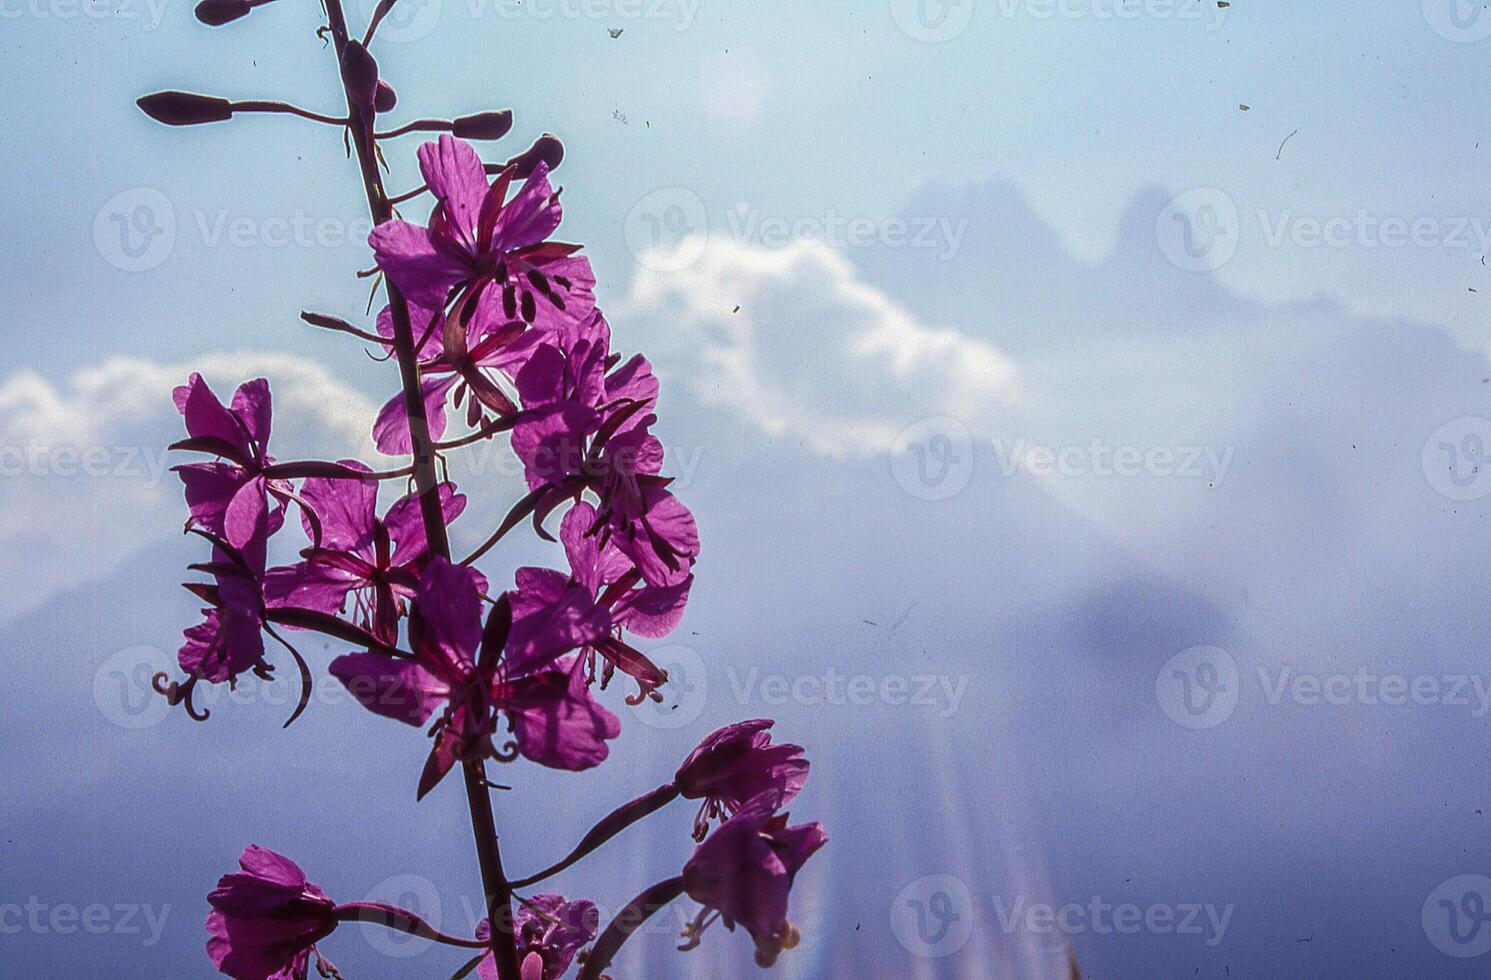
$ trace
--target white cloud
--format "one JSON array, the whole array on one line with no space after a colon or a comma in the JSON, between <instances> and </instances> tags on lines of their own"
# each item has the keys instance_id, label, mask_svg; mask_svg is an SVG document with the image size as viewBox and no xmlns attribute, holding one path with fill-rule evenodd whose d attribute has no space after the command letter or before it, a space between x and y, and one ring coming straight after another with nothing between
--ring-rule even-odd
<instances>
[{"instance_id":1,"label":"white cloud","mask_svg":"<svg viewBox=\"0 0 1491 980\"><path fill-rule=\"evenodd\" d=\"M194 371L200 371L225 402L240 382L260 375L269 379L275 400L275 431L270 444L281 458L302 455L330 458L371 452L368 432L376 406L362 394L342 384L319 367L288 355L244 352L210 355L188 363L167 365L118 356L75 372L59 385L28 371L0 380L0 567L26 570L10 577L0 600L0 622L33 607L59 591L104 576L137 551L179 533L185 514L179 489L167 470L181 460L167 458L164 447L184 435L170 392Z\"/></svg>"},{"instance_id":2,"label":"white cloud","mask_svg":"<svg viewBox=\"0 0 1491 980\"><path fill-rule=\"evenodd\" d=\"M1023 400L1015 365L994 346L952 330L925 325L879 290L860 281L844 256L823 245L803 243L773 250L711 240L697 261L681 272L655 271L645 261L619 314L629 320L627 336L654 358L663 377L687 387L698 400L730 409L769 434L793 436L818 453L844 457L890 451L903 428L929 416L957 417L976 433L990 431L1000 413Z\"/></svg>"}]
</instances>

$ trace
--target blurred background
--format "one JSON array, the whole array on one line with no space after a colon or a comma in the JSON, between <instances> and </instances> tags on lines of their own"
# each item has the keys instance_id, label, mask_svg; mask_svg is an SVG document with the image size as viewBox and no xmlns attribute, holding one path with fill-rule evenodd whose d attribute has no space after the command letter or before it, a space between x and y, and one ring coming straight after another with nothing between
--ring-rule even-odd
<instances>
[{"instance_id":1,"label":"blurred background","mask_svg":"<svg viewBox=\"0 0 1491 980\"><path fill-rule=\"evenodd\" d=\"M665 382L657 430L704 541L688 617L650 652L676 678L665 705L632 710L608 694L626 729L606 767L579 778L519 763L494 772L505 855L514 870L546 865L612 806L665 780L697 740L722 723L766 715L814 761L793 819L825 821L833 840L799 877L791 915L805 937L771 972L787 978L1064 978L1070 952L1089 977L1484 977L1491 945L1489 618L1491 198L1491 10L1459 0L1395 3L1175 0L401 0L373 48L400 97L394 121L512 107L515 133L482 152L501 161L547 130L565 139L563 239L586 243L619 350L647 352ZM401 901L454 933L474 929L481 895L460 787L413 801L426 740L351 703L329 677L288 732L295 677L205 693L213 718L198 726L148 692L149 674L169 667L197 604L178 584L201 548L179 534L186 512L164 448L181 431L169 391L197 369L222 393L257 375L273 384L278 457L368 455L372 414L397 388L396 370L297 322L303 308L366 322L366 206L336 130L279 117L168 131L133 108L137 95L173 87L339 112L335 60L317 36L319 4L282 0L221 31L198 26L186 0L0 0L4 337L0 387L0 647L9 694L0 710L0 972L7 976L205 977L205 893L251 841L293 856L335 899ZM681 804L556 879L556 890L614 909L686 860L692 809ZM618 977L754 977L749 937L712 928L697 951L674 952L686 902L628 945ZM347 977L449 977L462 957L407 937L351 927L322 945ZM457 551L474 546L523 488L498 445L452 462L471 504L454 529ZM499 583L521 564L558 564L557 548L513 537L483 567ZM418 185L412 136L385 145L395 193Z\"/></svg>"}]
</instances>

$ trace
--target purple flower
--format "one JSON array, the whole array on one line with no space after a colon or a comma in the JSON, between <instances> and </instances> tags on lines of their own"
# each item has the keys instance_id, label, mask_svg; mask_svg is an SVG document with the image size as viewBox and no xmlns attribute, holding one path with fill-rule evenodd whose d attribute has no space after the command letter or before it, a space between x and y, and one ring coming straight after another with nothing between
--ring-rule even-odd
<instances>
[{"instance_id":1,"label":"purple flower","mask_svg":"<svg viewBox=\"0 0 1491 980\"><path fill-rule=\"evenodd\" d=\"M789 827L786 813L777 813L778 801L774 793L767 793L748 801L697 848L683 870L683 884L689 896L704 906L696 920L685 929L686 949L693 948L715 915L732 931L738 922L751 934L756 944L756 962L764 968L772 965L782 950L795 947L801 935L787 920L789 893L797 872L811 855L828 841L819 822Z\"/></svg>"},{"instance_id":2,"label":"purple flower","mask_svg":"<svg viewBox=\"0 0 1491 980\"><path fill-rule=\"evenodd\" d=\"M514 633L522 642L530 624L559 619L583 625L567 634L570 649L580 648L593 680L596 655L603 657L607 665L601 681L604 688L617 667L637 681L641 692L628 700L637 703L666 681L666 674L622 638L623 630L654 640L670 633L681 619L692 582L691 576L676 584L660 587L644 584L632 561L610 542L603 542L596 530L597 510L586 502L573 506L561 522L561 537L571 570L569 577L551 569L520 568L514 602L515 617L521 609L525 615L514 622Z\"/></svg>"},{"instance_id":3,"label":"purple flower","mask_svg":"<svg viewBox=\"0 0 1491 980\"><path fill-rule=\"evenodd\" d=\"M514 430L513 447L524 462L526 479L531 489L587 473L590 438L605 430L605 438L645 426L656 403L659 387L646 359L639 354L607 375L611 362L609 325L598 309L590 317L537 337L513 381L525 411L523 420ZM660 466L662 452L660 443L655 448Z\"/></svg>"},{"instance_id":4,"label":"purple flower","mask_svg":"<svg viewBox=\"0 0 1491 980\"><path fill-rule=\"evenodd\" d=\"M213 584L191 584L186 587L208 603L202 622L184 631L185 642L178 652L178 662L193 680L200 679L214 683L231 682L240 674L251 669L267 679L269 668L263 661L265 648L263 639L264 611L263 585L268 536L277 530L282 519L282 512L270 512L254 537L240 549L218 539L214 545L212 562L194 569L210 572L215 580Z\"/></svg>"},{"instance_id":5,"label":"purple flower","mask_svg":"<svg viewBox=\"0 0 1491 980\"><path fill-rule=\"evenodd\" d=\"M429 554L418 494L409 494L393 504L383 518L377 518L377 482L372 480L315 477L304 480L299 497L318 518L319 528L303 514L307 535L314 540L319 529L320 546L306 550L304 562L269 570L265 580L265 595L268 605L310 609L330 614L344 611L349 594L354 598L355 618L381 640L391 643L396 639L404 599L411 598ZM448 482L438 488L447 525L463 512L467 499ZM347 468L369 472L362 463L352 460L340 463Z\"/></svg>"},{"instance_id":6,"label":"purple flower","mask_svg":"<svg viewBox=\"0 0 1491 980\"><path fill-rule=\"evenodd\" d=\"M700 547L696 522L687 507L665 488L668 481L659 477L663 452L660 444L641 427L615 435L606 445L600 459L601 477L598 491L607 528L618 548L633 560L646 582L658 586L675 585L687 579Z\"/></svg>"},{"instance_id":7,"label":"purple flower","mask_svg":"<svg viewBox=\"0 0 1491 980\"><path fill-rule=\"evenodd\" d=\"M199 374L192 374L187 385L175 388L173 398L184 419L189 438L171 447L212 453L226 461L175 466L183 482L193 524L241 548L268 526L273 512L282 513L291 491L288 482L266 478L262 471L274 461L266 452L271 428L272 405L268 383L262 379L247 382L236 391L230 408L225 408Z\"/></svg>"},{"instance_id":8,"label":"purple flower","mask_svg":"<svg viewBox=\"0 0 1491 980\"><path fill-rule=\"evenodd\" d=\"M518 958L522 968L522 980L559 980L571 964L579 949L594 939L598 931L599 915L596 906L586 899L567 903L559 894L539 894L520 904L516 914ZM478 975L484 980L497 980L496 966L490 954L478 965ZM477 938L485 941L490 938L490 921L484 919L477 928Z\"/></svg>"},{"instance_id":9,"label":"purple flower","mask_svg":"<svg viewBox=\"0 0 1491 980\"><path fill-rule=\"evenodd\" d=\"M523 419L513 428L512 447L524 464L529 489L551 486L558 499L591 489L601 501L595 530L614 540L651 586L677 585L687 579L700 545L692 513L665 488L669 482L660 476L664 448L649 432L659 387L647 361L639 355L607 374L604 367L610 363L609 328L598 311L586 321L542 337L514 380L524 408Z\"/></svg>"},{"instance_id":10,"label":"purple flower","mask_svg":"<svg viewBox=\"0 0 1491 980\"><path fill-rule=\"evenodd\" d=\"M308 883L303 872L293 861L256 844L244 849L239 861L242 872L224 875L208 898L212 908L205 924L210 935L206 952L221 972L238 980L305 980L311 953L315 952L323 968L329 966L314 945L335 930L334 903L315 885Z\"/></svg>"},{"instance_id":11,"label":"purple flower","mask_svg":"<svg viewBox=\"0 0 1491 980\"><path fill-rule=\"evenodd\" d=\"M421 379L422 398L432 437L439 439L447 429L446 406L452 391L457 405L466 404L466 424L476 427L489 411L501 417L518 409L493 376L511 381L535 348L534 332L518 321L503 321L494 307L494 296L488 292L476 303L476 311L464 330L440 313L411 305L411 324L422 362ZM381 452L392 455L411 453L407 408L403 393L398 393L383 406L374 424L374 440ZM379 318L380 334L392 336L392 326L386 315Z\"/></svg>"},{"instance_id":12,"label":"purple flower","mask_svg":"<svg viewBox=\"0 0 1491 980\"><path fill-rule=\"evenodd\" d=\"M469 143L445 134L436 143L423 144L417 153L427 183L438 202L426 228L399 219L379 225L369 236L378 264L413 302L430 309L444 309L453 296L456 306L473 305L488 291L494 292L505 320L520 320L547 330L588 315L594 305L594 279L588 260L574 255L580 247L546 240L559 225L563 211L548 179L548 165L540 162L512 200L506 199L516 171L510 166L489 185L480 159Z\"/></svg>"},{"instance_id":13,"label":"purple flower","mask_svg":"<svg viewBox=\"0 0 1491 980\"><path fill-rule=\"evenodd\" d=\"M534 761L555 768L578 770L596 765L607 756L606 740L619 736L620 725L614 716L593 701L573 660L560 662L567 624L553 624L561 639L547 648L554 656L510 665L502 659L510 633L501 619L506 603L498 603L483 626L479 575L438 556L427 565L416 588L410 630L413 658L402 658L371 652L340 656L329 669L365 707L374 712L419 727L444 707L432 731L436 740L420 784L420 797L436 785L456 763L499 755L492 742L499 711L513 730L516 751ZM532 642L548 643L540 630Z\"/></svg>"},{"instance_id":14,"label":"purple flower","mask_svg":"<svg viewBox=\"0 0 1491 980\"><path fill-rule=\"evenodd\" d=\"M764 794L774 794L777 806L785 806L797 796L807 780L809 768L801 747L793 744L772 745L769 731L775 723L771 720L759 719L729 725L707 736L689 756L677 772L675 781L683 798L704 800L695 822L695 838L702 841L708 831L709 819L734 813L748 801Z\"/></svg>"}]
</instances>

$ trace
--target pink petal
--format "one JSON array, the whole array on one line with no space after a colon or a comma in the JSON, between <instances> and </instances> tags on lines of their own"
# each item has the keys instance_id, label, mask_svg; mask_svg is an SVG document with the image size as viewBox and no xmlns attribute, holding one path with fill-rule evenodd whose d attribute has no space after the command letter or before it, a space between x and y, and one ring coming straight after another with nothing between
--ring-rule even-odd
<instances>
[{"instance_id":1,"label":"pink petal","mask_svg":"<svg viewBox=\"0 0 1491 980\"><path fill-rule=\"evenodd\" d=\"M268 381L261 378L244 383L236 390L232 403L232 411L242 422L251 437L261 448L267 445L270 436L272 420L272 401Z\"/></svg>"},{"instance_id":2,"label":"pink petal","mask_svg":"<svg viewBox=\"0 0 1491 980\"><path fill-rule=\"evenodd\" d=\"M393 220L375 227L369 238L378 265L411 301L430 309L443 307L449 288L469 275L467 266L456 257L439 250L427 229L405 221Z\"/></svg>"},{"instance_id":3,"label":"pink petal","mask_svg":"<svg viewBox=\"0 0 1491 980\"><path fill-rule=\"evenodd\" d=\"M256 477L244 483L237 491L229 503L224 516L224 538L236 548L243 548L251 541L267 535L268 527L268 511L264 477Z\"/></svg>"},{"instance_id":4,"label":"pink petal","mask_svg":"<svg viewBox=\"0 0 1491 980\"><path fill-rule=\"evenodd\" d=\"M592 699L582 671L575 669L572 659L512 685L512 693L504 706L513 722L514 736L523 755L531 760L554 769L577 771L598 766L610 753L606 741L620 736L620 722L615 716Z\"/></svg>"},{"instance_id":5,"label":"pink petal","mask_svg":"<svg viewBox=\"0 0 1491 980\"><path fill-rule=\"evenodd\" d=\"M371 545L373 525L376 515L377 481L313 477L305 480L301 489L301 496L319 518L322 533L321 547L362 554ZM343 460L340 465L362 472L372 472L366 465L356 460ZM308 517L301 515L308 537L313 537L313 528Z\"/></svg>"},{"instance_id":6,"label":"pink petal","mask_svg":"<svg viewBox=\"0 0 1491 980\"><path fill-rule=\"evenodd\" d=\"M423 144L417 152L421 170L431 191L440 202L448 222L469 247L475 243L474 232L483 202L489 188L481 160L471 145L446 133L438 141Z\"/></svg>"},{"instance_id":7,"label":"pink petal","mask_svg":"<svg viewBox=\"0 0 1491 980\"><path fill-rule=\"evenodd\" d=\"M380 451L388 455L408 455L413 451L404 396L401 391L385 404L375 421L373 432L375 443ZM454 375L436 375L423 378L421 383L431 438L438 439L444 434L446 427L446 401L448 393L460 379Z\"/></svg>"},{"instance_id":8,"label":"pink petal","mask_svg":"<svg viewBox=\"0 0 1491 980\"><path fill-rule=\"evenodd\" d=\"M450 696L450 686L432 671L413 661L372 653L341 655L331 662L329 670L363 706L377 714L416 726L423 725Z\"/></svg>"}]
</instances>

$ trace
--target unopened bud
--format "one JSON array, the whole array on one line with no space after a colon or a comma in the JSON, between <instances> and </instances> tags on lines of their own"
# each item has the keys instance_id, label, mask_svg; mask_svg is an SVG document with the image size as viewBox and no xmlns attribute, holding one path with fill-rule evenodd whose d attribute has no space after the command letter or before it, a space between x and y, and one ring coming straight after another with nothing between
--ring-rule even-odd
<instances>
[{"instance_id":1,"label":"unopened bud","mask_svg":"<svg viewBox=\"0 0 1491 980\"><path fill-rule=\"evenodd\" d=\"M377 83L374 102L374 110L379 113L384 113L392 110L397 105L397 96L395 91L389 83L380 78Z\"/></svg>"},{"instance_id":2,"label":"unopened bud","mask_svg":"<svg viewBox=\"0 0 1491 980\"><path fill-rule=\"evenodd\" d=\"M558 167L564 156L563 142L551 134L544 134L526 151L508 161L508 165L516 168L515 176L519 179L525 179L530 176L539 163L545 163L551 171Z\"/></svg>"},{"instance_id":3,"label":"unopened bud","mask_svg":"<svg viewBox=\"0 0 1491 980\"><path fill-rule=\"evenodd\" d=\"M168 91L145 96L137 100L137 105L151 118L164 124L175 126L194 125L229 120L233 114L232 103L226 99L176 91Z\"/></svg>"},{"instance_id":4,"label":"unopened bud","mask_svg":"<svg viewBox=\"0 0 1491 980\"><path fill-rule=\"evenodd\" d=\"M341 75L348 94L349 103L355 110L364 111L373 109L377 100L378 77L378 67L375 59L360 42L353 40L346 45L341 60Z\"/></svg>"},{"instance_id":5,"label":"unopened bud","mask_svg":"<svg viewBox=\"0 0 1491 980\"><path fill-rule=\"evenodd\" d=\"M224 25L245 16L251 11L252 7L248 0L203 0L195 7L195 16L201 23L215 27Z\"/></svg>"},{"instance_id":6,"label":"unopened bud","mask_svg":"<svg viewBox=\"0 0 1491 980\"><path fill-rule=\"evenodd\" d=\"M452 125L452 134L458 138L470 140L496 140L502 138L511 130L513 123L513 114L511 110L500 110L465 116L455 119Z\"/></svg>"}]
</instances>

